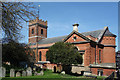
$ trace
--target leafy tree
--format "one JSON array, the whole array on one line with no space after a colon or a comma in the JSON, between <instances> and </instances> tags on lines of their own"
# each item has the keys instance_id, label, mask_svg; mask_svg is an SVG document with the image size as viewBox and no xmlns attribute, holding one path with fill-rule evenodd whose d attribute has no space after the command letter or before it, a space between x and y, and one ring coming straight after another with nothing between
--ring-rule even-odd
<instances>
[{"instance_id":1,"label":"leafy tree","mask_svg":"<svg viewBox=\"0 0 120 80\"><path fill-rule=\"evenodd\" d=\"M29 54L33 52L32 51L26 44L21 44L16 42L12 40L9 42L1 45L3 46L2 49L2 61L5 62L10 62L10 64L16 66L20 66L21 61L22 62L26 62L29 63L30 62L29 57L33 55ZM27 51L27 55L26 53Z\"/></svg>"},{"instance_id":2,"label":"leafy tree","mask_svg":"<svg viewBox=\"0 0 120 80\"><path fill-rule=\"evenodd\" d=\"M32 19L36 17L36 11L37 11L34 4L33 6L32 3L24 2L1 2L0 0L0 2L2 5L2 31L4 32L4 36L10 39L17 40L21 38L20 31L22 29L22 25L23 25L25 24L21 24L25 21L26 22L30 19Z\"/></svg>"},{"instance_id":3,"label":"leafy tree","mask_svg":"<svg viewBox=\"0 0 120 80\"><path fill-rule=\"evenodd\" d=\"M55 64L60 63L63 65L79 64L82 64L82 57L75 48L75 46L70 43L58 42L56 43L52 46L50 47L46 54L47 60L48 60L52 63L57 63Z\"/></svg>"}]
</instances>

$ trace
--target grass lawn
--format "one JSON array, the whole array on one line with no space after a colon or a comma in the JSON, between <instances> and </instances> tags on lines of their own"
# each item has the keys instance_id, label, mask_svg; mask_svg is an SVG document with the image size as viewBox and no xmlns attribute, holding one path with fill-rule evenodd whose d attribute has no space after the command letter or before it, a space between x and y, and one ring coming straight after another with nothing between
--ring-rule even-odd
<instances>
[{"instance_id":1,"label":"grass lawn","mask_svg":"<svg viewBox=\"0 0 120 80\"><path fill-rule=\"evenodd\" d=\"M50 70L46 70L48 71L44 71L44 75L43 76L39 75L37 76L33 76L19 77L13 77L15 78L8 77L1 79L4 80L62 80L60 79L67 80L74 80L72 79L77 80L94 80L96 79L90 78L88 78L84 76L73 76L65 74L66 75L55 73L54 73ZM97 80L101 80L105 77L98 77L98 79Z\"/></svg>"}]
</instances>

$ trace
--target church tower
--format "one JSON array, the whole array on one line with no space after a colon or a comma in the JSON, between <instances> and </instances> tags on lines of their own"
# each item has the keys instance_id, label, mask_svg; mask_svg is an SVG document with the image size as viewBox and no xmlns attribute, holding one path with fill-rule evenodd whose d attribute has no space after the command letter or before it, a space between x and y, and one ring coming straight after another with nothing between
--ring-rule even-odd
<instances>
[{"instance_id":1,"label":"church tower","mask_svg":"<svg viewBox=\"0 0 120 80\"><path fill-rule=\"evenodd\" d=\"M29 43L35 43L42 39L48 38L47 37L47 30L48 26L47 25L47 21L43 21L41 18L40 21L38 17L34 20L30 20L29 23Z\"/></svg>"}]
</instances>

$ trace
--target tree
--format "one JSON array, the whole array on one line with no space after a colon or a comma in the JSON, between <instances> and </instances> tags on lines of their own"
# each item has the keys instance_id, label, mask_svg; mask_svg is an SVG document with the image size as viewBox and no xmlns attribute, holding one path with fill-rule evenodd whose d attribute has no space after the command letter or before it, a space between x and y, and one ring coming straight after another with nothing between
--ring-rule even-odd
<instances>
[{"instance_id":1,"label":"tree","mask_svg":"<svg viewBox=\"0 0 120 80\"><path fill-rule=\"evenodd\" d=\"M2 49L2 62L10 62L10 64L18 67L18 65L19 67L21 62L25 62L29 63L30 62L29 57L33 55L29 54L32 53L32 49L31 51L30 48L25 44L21 44L16 42L12 40L9 42L1 45L3 46ZM26 53L27 51L27 55Z\"/></svg>"},{"instance_id":2,"label":"tree","mask_svg":"<svg viewBox=\"0 0 120 80\"><path fill-rule=\"evenodd\" d=\"M17 40L21 38L20 31L22 29L23 21L27 22L29 20L27 19L32 19L36 17L36 11L37 11L34 4L33 6L32 3L20 2L1 2L0 0L0 2L2 5L2 30L4 33L5 37L9 38L10 39Z\"/></svg>"},{"instance_id":3,"label":"tree","mask_svg":"<svg viewBox=\"0 0 120 80\"><path fill-rule=\"evenodd\" d=\"M56 43L52 46L50 47L46 54L47 60L51 62L51 63L55 63L56 64L60 63L64 66L65 65L78 64L82 64L82 57L75 48L75 46L70 43L58 42Z\"/></svg>"}]
</instances>

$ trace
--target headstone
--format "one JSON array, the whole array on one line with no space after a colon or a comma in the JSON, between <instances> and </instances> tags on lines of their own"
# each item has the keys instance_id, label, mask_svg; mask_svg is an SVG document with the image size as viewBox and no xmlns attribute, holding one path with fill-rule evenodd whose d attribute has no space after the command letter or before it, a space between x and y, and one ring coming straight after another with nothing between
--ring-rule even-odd
<instances>
[{"instance_id":1,"label":"headstone","mask_svg":"<svg viewBox=\"0 0 120 80\"><path fill-rule=\"evenodd\" d=\"M62 71L61 74L65 74L65 71Z\"/></svg>"},{"instance_id":2,"label":"headstone","mask_svg":"<svg viewBox=\"0 0 120 80\"><path fill-rule=\"evenodd\" d=\"M21 75L20 71L19 73L18 71L16 74L16 77L20 77Z\"/></svg>"},{"instance_id":3,"label":"headstone","mask_svg":"<svg viewBox=\"0 0 120 80\"><path fill-rule=\"evenodd\" d=\"M83 73L84 77L86 75L92 75L90 71L84 71L84 75Z\"/></svg>"},{"instance_id":4,"label":"headstone","mask_svg":"<svg viewBox=\"0 0 120 80\"><path fill-rule=\"evenodd\" d=\"M45 75L44 74L43 70L40 71L41 75Z\"/></svg>"},{"instance_id":5,"label":"headstone","mask_svg":"<svg viewBox=\"0 0 120 80\"><path fill-rule=\"evenodd\" d=\"M32 76L32 71L31 67L28 67L26 71L27 72L27 76Z\"/></svg>"},{"instance_id":6,"label":"headstone","mask_svg":"<svg viewBox=\"0 0 120 80\"><path fill-rule=\"evenodd\" d=\"M26 71L22 71L22 76L26 76Z\"/></svg>"},{"instance_id":7,"label":"headstone","mask_svg":"<svg viewBox=\"0 0 120 80\"><path fill-rule=\"evenodd\" d=\"M2 67L0 67L0 77L5 77L6 75L6 68Z\"/></svg>"},{"instance_id":8,"label":"headstone","mask_svg":"<svg viewBox=\"0 0 120 80\"><path fill-rule=\"evenodd\" d=\"M10 77L15 77L15 70L14 69L10 69Z\"/></svg>"},{"instance_id":9,"label":"headstone","mask_svg":"<svg viewBox=\"0 0 120 80\"><path fill-rule=\"evenodd\" d=\"M34 76L38 74L35 70L34 75Z\"/></svg>"},{"instance_id":10,"label":"headstone","mask_svg":"<svg viewBox=\"0 0 120 80\"><path fill-rule=\"evenodd\" d=\"M36 71L36 67L34 67L33 70Z\"/></svg>"},{"instance_id":11,"label":"headstone","mask_svg":"<svg viewBox=\"0 0 120 80\"><path fill-rule=\"evenodd\" d=\"M39 74L38 72L37 75L44 75L44 73L42 69Z\"/></svg>"}]
</instances>

